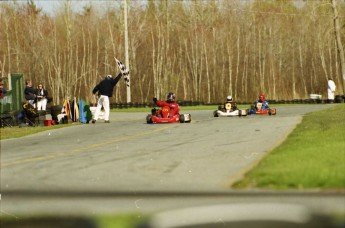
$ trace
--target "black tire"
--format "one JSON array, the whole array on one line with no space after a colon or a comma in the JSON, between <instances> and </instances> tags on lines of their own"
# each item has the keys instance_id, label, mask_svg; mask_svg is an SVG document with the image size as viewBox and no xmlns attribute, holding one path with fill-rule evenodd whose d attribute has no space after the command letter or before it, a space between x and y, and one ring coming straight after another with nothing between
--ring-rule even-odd
<instances>
[{"instance_id":1,"label":"black tire","mask_svg":"<svg viewBox=\"0 0 345 228\"><path fill-rule=\"evenodd\" d=\"M219 117L217 111L218 110L214 111L213 115L215 116L213 117Z\"/></svg>"},{"instance_id":2,"label":"black tire","mask_svg":"<svg viewBox=\"0 0 345 228\"><path fill-rule=\"evenodd\" d=\"M153 122L151 116L152 115L147 115L146 120L147 124L152 124Z\"/></svg>"},{"instance_id":3,"label":"black tire","mask_svg":"<svg viewBox=\"0 0 345 228\"><path fill-rule=\"evenodd\" d=\"M184 123L185 121L185 119L183 114L180 114L180 123Z\"/></svg>"}]
</instances>

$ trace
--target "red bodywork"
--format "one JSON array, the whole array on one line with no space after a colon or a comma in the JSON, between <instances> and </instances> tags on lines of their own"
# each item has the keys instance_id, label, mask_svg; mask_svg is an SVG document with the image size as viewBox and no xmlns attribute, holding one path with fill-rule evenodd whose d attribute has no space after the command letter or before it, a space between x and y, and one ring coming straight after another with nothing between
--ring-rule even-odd
<instances>
[{"instance_id":1,"label":"red bodywork","mask_svg":"<svg viewBox=\"0 0 345 228\"><path fill-rule=\"evenodd\" d=\"M157 110L156 114L152 114L147 116L147 123L166 123L179 122L180 120L180 115L179 113L172 115L170 112L170 108L169 106L165 106L160 109L162 110Z\"/></svg>"},{"instance_id":2,"label":"red bodywork","mask_svg":"<svg viewBox=\"0 0 345 228\"><path fill-rule=\"evenodd\" d=\"M256 114L264 114L275 115L276 113L276 109L274 108L270 108L268 109L263 110L259 109L261 110L256 110Z\"/></svg>"}]
</instances>

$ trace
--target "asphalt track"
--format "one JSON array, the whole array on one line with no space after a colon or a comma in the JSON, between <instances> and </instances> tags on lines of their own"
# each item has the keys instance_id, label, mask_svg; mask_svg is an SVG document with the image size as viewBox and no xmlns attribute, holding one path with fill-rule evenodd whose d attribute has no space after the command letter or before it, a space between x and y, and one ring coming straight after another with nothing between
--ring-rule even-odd
<instances>
[{"instance_id":1,"label":"asphalt track","mask_svg":"<svg viewBox=\"0 0 345 228\"><path fill-rule=\"evenodd\" d=\"M169 124L146 124L146 113L111 113L110 125L98 120L96 124L85 124L72 127L46 131L18 139L1 140L1 214L18 217L24 214L88 214L130 212L156 212L175 208L222 203L265 202L292 203L302 203L313 209L326 213L335 212L345 214L345 199L343 193L310 191L284 192L271 192L259 190L235 191L230 189L231 184L238 179L273 148L280 144L302 119L303 115L310 112L333 107L335 104L303 105L278 107L276 116L268 116L224 117L214 118L211 111L188 111L192 116L192 122L184 124L177 123Z\"/></svg>"}]
</instances>

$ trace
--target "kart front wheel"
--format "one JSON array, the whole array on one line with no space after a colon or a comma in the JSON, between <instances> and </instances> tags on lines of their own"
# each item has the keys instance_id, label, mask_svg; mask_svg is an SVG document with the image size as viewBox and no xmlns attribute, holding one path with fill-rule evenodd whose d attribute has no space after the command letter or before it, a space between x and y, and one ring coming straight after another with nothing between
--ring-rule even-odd
<instances>
[{"instance_id":1,"label":"kart front wheel","mask_svg":"<svg viewBox=\"0 0 345 228\"><path fill-rule=\"evenodd\" d=\"M180 114L180 123L184 123L185 122L185 118L183 114Z\"/></svg>"}]
</instances>

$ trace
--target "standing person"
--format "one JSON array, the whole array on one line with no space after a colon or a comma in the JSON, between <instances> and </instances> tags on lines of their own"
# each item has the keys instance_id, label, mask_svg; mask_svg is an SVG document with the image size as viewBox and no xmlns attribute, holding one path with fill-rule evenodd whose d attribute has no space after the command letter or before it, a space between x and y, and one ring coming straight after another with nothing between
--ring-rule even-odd
<instances>
[{"instance_id":1,"label":"standing person","mask_svg":"<svg viewBox=\"0 0 345 228\"><path fill-rule=\"evenodd\" d=\"M103 106L105 113L105 123L109 123L110 105L109 101L109 97L112 97L114 87L120 79L123 73L119 73L114 79L111 75L107 75L99 84L95 86L92 92L95 96L97 92L98 93L98 97L97 106L94 117L92 121L92 124L96 122L99 116L102 106Z\"/></svg>"},{"instance_id":2,"label":"standing person","mask_svg":"<svg viewBox=\"0 0 345 228\"><path fill-rule=\"evenodd\" d=\"M33 107L37 107L35 106L36 100L36 96L37 92L36 89L33 88L32 81L27 79L26 84L24 91L25 98Z\"/></svg>"},{"instance_id":3,"label":"standing person","mask_svg":"<svg viewBox=\"0 0 345 228\"><path fill-rule=\"evenodd\" d=\"M328 90L327 88L328 94L328 100L329 102L333 102L334 101L334 97L336 88L336 86L334 82L330 77L328 80Z\"/></svg>"},{"instance_id":4,"label":"standing person","mask_svg":"<svg viewBox=\"0 0 345 228\"><path fill-rule=\"evenodd\" d=\"M37 108L38 110L42 110L45 111L46 109L47 103L47 99L48 93L46 89L44 89L42 84L41 82L38 86L37 91Z\"/></svg>"}]
</instances>

